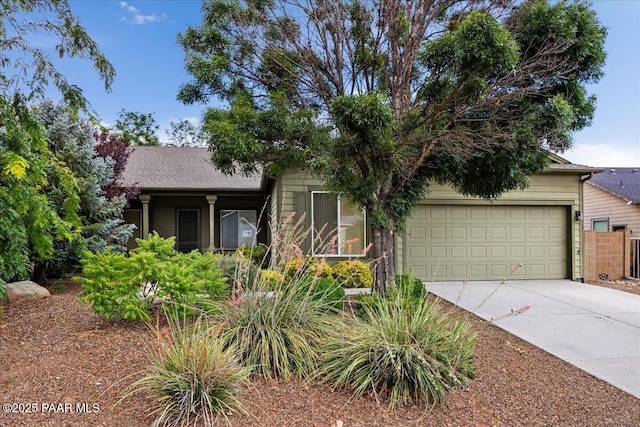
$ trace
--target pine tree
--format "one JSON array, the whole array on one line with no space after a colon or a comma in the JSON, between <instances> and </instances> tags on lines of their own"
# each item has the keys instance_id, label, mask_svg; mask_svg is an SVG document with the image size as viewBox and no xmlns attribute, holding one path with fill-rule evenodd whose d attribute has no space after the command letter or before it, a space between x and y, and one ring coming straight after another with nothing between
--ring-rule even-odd
<instances>
[{"instance_id":1,"label":"pine tree","mask_svg":"<svg viewBox=\"0 0 640 427\"><path fill-rule=\"evenodd\" d=\"M70 110L62 105L55 105L50 102L45 102L37 108L36 116L45 128L48 145L58 162L64 163L75 176L77 182L80 207L79 213L82 224L81 239L71 242L60 240L55 241L56 251L54 258L50 260L38 260L38 266L48 273L61 273L68 266L76 263L83 250L98 252L110 247L122 252L134 229L133 224L125 224L123 218L123 210L127 201L124 195L108 198L103 189L114 182L114 163L113 159L100 157L96 150L92 127L88 122L73 117ZM59 181L54 174L46 190L51 202L60 210L65 202L58 186Z\"/></svg>"}]
</instances>

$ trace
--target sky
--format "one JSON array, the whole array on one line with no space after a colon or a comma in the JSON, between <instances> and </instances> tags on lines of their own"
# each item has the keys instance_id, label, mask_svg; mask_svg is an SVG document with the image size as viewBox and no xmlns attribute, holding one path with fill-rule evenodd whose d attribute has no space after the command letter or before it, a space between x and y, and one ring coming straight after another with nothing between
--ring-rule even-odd
<instances>
[{"instance_id":1,"label":"sky","mask_svg":"<svg viewBox=\"0 0 640 427\"><path fill-rule=\"evenodd\" d=\"M60 69L72 83L79 85L95 111L105 124L114 124L120 110L152 113L160 127L159 136L162 141L167 141L166 130L171 122L187 119L197 123L206 106L201 104L187 106L175 99L180 86L191 79L184 69L184 54L177 40L177 34L182 33L190 26L201 25L201 1L189 0L176 1L172 0L152 1L70 0L71 9L116 69L116 77L110 92L106 92L95 71L87 61L73 59L60 62ZM574 163L599 167L640 167L640 0L596 0L592 2L600 23L609 30L605 48L608 55L604 76L597 84L588 86L588 92L597 96L597 107L592 126L574 134L574 148L560 155ZM48 41L41 40L45 48Z\"/></svg>"}]
</instances>

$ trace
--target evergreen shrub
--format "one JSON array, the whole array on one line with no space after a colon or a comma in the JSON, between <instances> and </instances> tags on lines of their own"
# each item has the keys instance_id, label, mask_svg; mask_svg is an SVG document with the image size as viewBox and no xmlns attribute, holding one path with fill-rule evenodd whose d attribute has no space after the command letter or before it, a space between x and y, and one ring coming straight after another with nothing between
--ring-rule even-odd
<instances>
[{"instance_id":1,"label":"evergreen shrub","mask_svg":"<svg viewBox=\"0 0 640 427\"><path fill-rule=\"evenodd\" d=\"M81 261L83 268L82 275L73 279L82 283L81 301L91 304L93 310L107 318L120 318L130 320L149 320L154 304L161 302L166 305L174 306L179 313L189 312L195 307L209 304L227 296L229 291L227 283L218 266L217 256L211 253L202 253L195 251L189 254L183 254L174 250L175 238L164 239L155 233L147 239L137 239L138 247L132 250L128 256L122 253L115 253L110 249L96 253L86 252Z\"/></svg>"},{"instance_id":2,"label":"evergreen shrub","mask_svg":"<svg viewBox=\"0 0 640 427\"><path fill-rule=\"evenodd\" d=\"M343 260L332 266L333 277L345 288L370 288L373 284L373 276L368 265L359 260Z\"/></svg>"}]
</instances>

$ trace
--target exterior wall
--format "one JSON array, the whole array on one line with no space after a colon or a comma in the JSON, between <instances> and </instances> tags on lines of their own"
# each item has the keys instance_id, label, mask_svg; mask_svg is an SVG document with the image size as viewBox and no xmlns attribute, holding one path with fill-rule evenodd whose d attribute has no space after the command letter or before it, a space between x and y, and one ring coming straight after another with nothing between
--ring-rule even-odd
<instances>
[{"instance_id":1,"label":"exterior wall","mask_svg":"<svg viewBox=\"0 0 640 427\"><path fill-rule=\"evenodd\" d=\"M210 246L209 235L209 206L204 196L165 196L153 195L150 204L150 219L151 225L150 230L157 231L160 236L165 237L176 236L176 209L181 208L197 208L200 212L200 247L204 249Z\"/></svg>"},{"instance_id":2,"label":"exterior wall","mask_svg":"<svg viewBox=\"0 0 640 427\"><path fill-rule=\"evenodd\" d=\"M631 234L629 230L624 231L612 232L605 232L585 231L585 281L611 280L615 280L630 276L631 254L630 238Z\"/></svg>"},{"instance_id":3,"label":"exterior wall","mask_svg":"<svg viewBox=\"0 0 640 427\"><path fill-rule=\"evenodd\" d=\"M150 232L156 231L161 236L166 238L176 236L176 211L181 208L198 209L199 213L200 240L199 245L201 250L205 250L213 246L219 249L220 239L220 210L240 210L247 209L256 211L259 219L257 242L267 244L270 240L268 229L267 218L271 208L267 204L265 196L261 194L218 194L214 207L214 241L212 246L210 240L210 206L205 194L182 195L178 193L152 193L149 205L149 228ZM136 200L131 202L133 208L139 209L142 205ZM129 249L135 247L134 242ZM133 209L130 215L133 219Z\"/></svg>"},{"instance_id":4,"label":"exterior wall","mask_svg":"<svg viewBox=\"0 0 640 427\"><path fill-rule=\"evenodd\" d=\"M582 233L582 221L575 221L575 212L582 209L582 183L579 175L566 173L545 173L531 176L529 189L507 192L497 199L489 201L480 198L463 196L459 194L450 186L436 185L432 186L428 195L419 203L426 204L461 204L527 205L550 206L569 206L568 240L570 245L569 252L571 265L570 278L574 280L583 280ZM402 272L405 267L404 246L404 240L402 236L398 236L396 249L398 270Z\"/></svg>"},{"instance_id":5,"label":"exterior wall","mask_svg":"<svg viewBox=\"0 0 640 427\"><path fill-rule=\"evenodd\" d=\"M598 219L609 219L609 231L612 231L612 226L626 226L626 230L631 230L634 237L640 237L640 205L628 204L625 199L618 197L587 182L584 186L584 230L592 230L592 221Z\"/></svg>"},{"instance_id":6,"label":"exterior wall","mask_svg":"<svg viewBox=\"0 0 640 427\"><path fill-rule=\"evenodd\" d=\"M300 225L306 232L311 226L311 191L318 191L324 189L324 184L322 180L314 177L309 173L301 171L288 171L279 177L274 187L275 197L271 199L277 206L272 206L272 211L276 212L277 216L272 217L272 229L276 230L290 214L295 213L295 216L289 220L289 225L294 224L301 220L304 214L304 221ZM311 233L306 233L305 238L300 242L296 242L305 254L311 250ZM324 255L330 263L347 258L352 258L357 255ZM371 241L371 237L367 235L367 242Z\"/></svg>"},{"instance_id":7,"label":"exterior wall","mask_svg":"<svg viewBox=\"0 0 640 427\"><path fill-rule=\"evenodd\" d=\"M513 205L565 206L569 207L568 241L570 242L569 255L571 266L571 280L583 280L582 236L583 230L582 222L574 220L576 211L582 211L582 183L579 175L571 173L546 173L533 176L528 189L508 192L497 200L492 201L471 197L462 196L449 186L433 185L429 194L421 203L432 204L488 204L486 203ZM296 212L300 216L299 208L301 204L296 201L296 194L305 193L322 188L323 182L307 173L298 171L291 171L281 175L276 185L278 219L284 218L292 212ZM396 237L396 246L395 250L396 266L399 273L403 272L405 248L402 234L398 233Z\"/></svg>"}]
</instances>

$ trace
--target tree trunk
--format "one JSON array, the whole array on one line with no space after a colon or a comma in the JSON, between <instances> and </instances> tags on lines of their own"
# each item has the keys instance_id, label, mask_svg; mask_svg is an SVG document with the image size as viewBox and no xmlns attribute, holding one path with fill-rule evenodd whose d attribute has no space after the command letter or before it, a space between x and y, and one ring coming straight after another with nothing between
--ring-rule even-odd
<instances>
[{"instance_id":1,"label":"tree trunk","mask_svg":"<svg viewBox=\"0 0 640 427\"><path fill-rule=\"evenodd\" d=\"M373 251L375 259L375 274L374 291L379 295L384 296L388 285L393 285L395 282L394 233L394 229L378 228L373 228Z\"/></svg>"}]
</instances>

